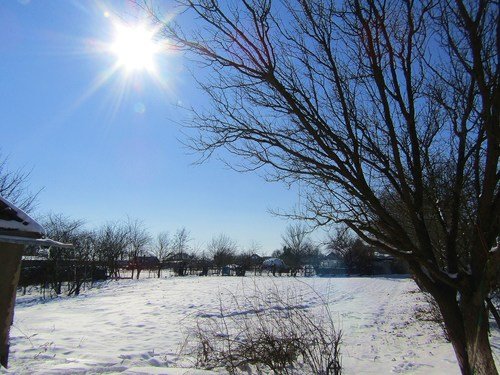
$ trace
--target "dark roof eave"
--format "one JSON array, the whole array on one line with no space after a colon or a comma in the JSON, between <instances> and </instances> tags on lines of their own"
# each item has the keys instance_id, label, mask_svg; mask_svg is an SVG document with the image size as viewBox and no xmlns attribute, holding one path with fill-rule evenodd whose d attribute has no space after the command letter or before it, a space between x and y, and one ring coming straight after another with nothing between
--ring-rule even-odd
<instances>
[{"instance_id":1,"label":"dark roof eave","mask_svg":"<svg viewBox=\"0 0 500 375\"><path fill-rule=\"evenodd\" d=\"M45 238L30 238L17 236L7 235L0 235L0 243L7 243L27 245L51 246L55 247L64 248L73 248L74 246L73 244L69 244L56 241L51 239Z\"/></svg>"}]
</instances>

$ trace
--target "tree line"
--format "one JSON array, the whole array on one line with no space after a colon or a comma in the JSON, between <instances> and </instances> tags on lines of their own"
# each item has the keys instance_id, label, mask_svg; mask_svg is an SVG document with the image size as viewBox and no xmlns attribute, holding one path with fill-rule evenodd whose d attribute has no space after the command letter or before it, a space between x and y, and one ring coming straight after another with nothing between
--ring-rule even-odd
<instances>
[{"instance_id":1,"label":"tree line","mask_svg":"<svg viewBox=\"0 0 500 375\"><path fill-rule=\"evenodd\" d=\"M47 291L58 294L78 295L82 289L98 280L123 277L126 269L126 277L139 279L142 271L146 270L159 278L166 269L172 270L176 275L183 276L189 272L201 275L207 275L209 269L219 274L223 267L230 265L240 268L243 276L247 270L260 270L264 257L260 245L254 241L247 247L240 247L236 241L226 234L215 235L205 246L194 245L192 233L183 226L172 232L162 231L153 236L140 220L131 218L121 221L111 221L93 229L87 229L84 220L70 218L60 214L48 214L40 220L46 231L48 237L60 242L74 244L72 249L60 249L53 247L45 250L32 247L27 248L19 286L25 287L35 284L41 285L43 293ZM368 246L351 234L331 235L324 241L316 242L311 239L307 228L300 224L288 225L282 236L282 247L270 253L271 257L282 259L290 271L296 275L298 269L307 264L318 267L327 254L334 254L345 264L345 274L371 274L373 270L373 250L367 251Z\"/></svg>"}]
</instances>

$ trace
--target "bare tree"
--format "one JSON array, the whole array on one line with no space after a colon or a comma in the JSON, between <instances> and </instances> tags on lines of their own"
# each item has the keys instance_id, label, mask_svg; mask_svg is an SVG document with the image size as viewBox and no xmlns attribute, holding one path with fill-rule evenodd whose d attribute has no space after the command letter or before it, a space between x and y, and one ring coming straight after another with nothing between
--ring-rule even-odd
<instances>
[{"instance_id":1,"label":"bare tree","mask_svg":"<svg viewBox=\"0 0 500 375\"><path fill-rule=\"evenodd\" d=\"M262 245L258 242L254 240L252 240L246 249L246 252L250 254L251 255L255 254L256 256L262 249Z\"/></svg>"},{"instance_id":2,"label":"bare tree","mask_svg":"<svg viewBox=\"0 0 500 375\"><path fill-rule=\"evenodd\" d=\"M186 266L186 260L190 254L188 254L189 248L189 243L192 239L189 232L186 228L182 227L177 230L174 234L172 241L172 250L174 258L178 259L179 263L177 268L177 272L179 276L183 276L185 272Z\"/></svg>"},{"instance_id":3,"label":"bare tree","mask_svg":"<svg viewBox=\"0 0 500 375\"><path fill-rule=\"evenodd\" d=\"M132 271L132 279L134 276L134 270L137 270L136 278L139 279L142 269L142 265L140 257L145 255L147 247L151 242L151 237L147 230L142 222L137 219L133 219L129 218L127 223L128 241L129 252L128 253L129 259L129 263L131 267Z\"/></svg>"},{"instance_id":4,"label":"bare tree","mask_svg":"<svg viewBox=\"0 0 500 375\"><path fill-rule=\"evenodd\" d=\"M344 226L340 226L335 228L333 232L329 234L325 244L327 251L335 253L341 255L347 249L353 245L356 239L355 237L348 228Z\"/></svg>"},{"instance_id":5,"label":"bare tree","mask_svg":"<svg viewBox=\"0 0 500 375\"><path fill-rule=\"evenodd\" d=\"M8 168L8 158L4 157L0 152L0 196L1 196L11 202L24 211L29 212L33 210L36 204L36 201L39 191L33 192L29 187L28 181L30 176L30 171L27 171L20 169L13 171Z\"/></svg>"},{"instance_id":6,"label":"bare tree","mask_svg":"<svg viewBox=\"0 0 500 375\"><path fill-rule=\"evenodd\" d=\"M374 249L370 246L362 242L360 239L353 236L347 228L338 228L334 235L329 237L326 245L328 250L332 252L341 258L348 274L357 274L368 275L373 273L374 269Z\"/></svg>"},{"instance_id":7,"label":"bare tree","mask_svg":"<svg viewBox=\"0 0 500 375\"><path fill-rule=\"evenodd\" d=\"M288 247L292 249L296 252L300 252L304 249L311 246L311 242L308 236L308 232L305 226L301 224L291 225L287 226L285 233L282 236L283 245Z\"/></svg>"},{"instance_id":8,"label":"bare tree","mask_svg":"<svg viewBox=\"0 0 500 375\"><path fill-rule=\"evenodd\" d=\"M182 259L187 256L187 252L189 251L189 243L191 240L190 232L186 228L182 227L177 230L174 234L172 241L172 251L178 256Z\"/></svg>"},{"instance_id":9,"label":"bare tree","mask_svg":"<svg viewBox=\"0 0 500 375\"><path fill-rule=\"evenodd\" d=\"M65 243L70 243L75 246L71 249L63 249L52 246L49 250L49 261L47 269L47 280L56 294L61 294L63 283L68 281L68 295L74 294L78 295L80 291L81 286L85 279L82 270L82 263L91 259L93 249L87 240L88 236L88 232L83 229L84 221L70 218L61 214L55 214L51 213L42 218L42 224L45 229L48 236L57 241Z\"/></svg>"},{"instance_id":10,"label":"bare tree","mask_svg":"<svg viewBox=\"0 0 500 375\"><path fill-rule=\"evenodd\" d=\"M96 249L98 259L106 265L110 276L117 277L119 276L119 268L118 261L124 257L128 243L128 229L126 225L118 222L108 222L102 226L97 230Z\"/></svg>"},{"instance_id":11,"label":"bare tree","mask_svg":"<svg viewBox=\"0 0 500 375\"><path fill-rule=\"evenodd\" d=\"M244 258L244 264L245 270L253 269L254 275L257 275L257 272L260 271L262 259L259 254L262 250L262 246L258 241L252 240L243 253L247 255Z\"/></svg>"},{"instance_id":12,"label":"bare tree","mask_svg":"<svg viewBox=\"0 0 500 375\"><path fill-rule=\"evenodd\" d=\"M237 250L237 243L225 234L220 234L212 239L208 245L207 248L208 253L212 256L214 263L215 267L222 267L229 264L234 263Z\"/></svg>"},{"instance_id":13,"label":"bare tree","mask_svg":"<svg viewBox=\"0 0 500 375\"><path fill-rule=\"evenodd\" d=\"M161 232L156 235L156 240L153 247L153 254L157 257L159 261L158 272L157 277L160 278L161 274L162 267L169 255L171 250L170 249L171 241L170 236L168 232Z\"/></svg>"},{"instance_id":14,"label":"bare tree","mask_svg":"<svg viewBox=\"0 0 500 375\"><path fill-rule=\"evenodd\" d=\"M350 248L346 249L348 250L343 253L343 260L349 274L369 275L373 274L374 268L374 249L370 246L364 243L360 239L356 239Z\"/></svg>"},{"instance_id":15,"label":"bare tree","mask_svg":"<svg viewBox=\"0 0 500 375\"><path fill-rule=\"evenodd\" d=\"M308 235L308 230L303 224L298 223L293 225L289 225L286 229L285 233L282 236L282 249L276 252L276 255L284 261L288 266L292 267L292 274L296 274L299 267L311 262L313 263L319 259L320 253L319 249L311 240Z\"/></svg>"},{"instance_id":16,"label":"bare tree","mask_svg":"<svg viewBox=\"0 0 500 375\"><path fill-rule=\"evenodd\" d=\"M198 112L194 125L200 132L193 139L193 147L208 157L220 147L240 157L239 169L254 170L263 166L268 178L292 183L300 180L306 196L305 210L294 215L323 224L342 221L366 242L407 261L420 286L431 294L439 307L463 374L497 374L488 337L488 315L485 300L497 281L500 252L490 252L500 231L499 146L499 20L498 3L486 0L439 0L409 1L352 0L340 2L322 0L245 1L236 4L209 0L185 0L186 15L197 19L199 29L189 33L172 24L164 25L164 36L191 53L211 73L200 75L201 85L212 102L212 111Z\"/></svg>"}]
</instances>

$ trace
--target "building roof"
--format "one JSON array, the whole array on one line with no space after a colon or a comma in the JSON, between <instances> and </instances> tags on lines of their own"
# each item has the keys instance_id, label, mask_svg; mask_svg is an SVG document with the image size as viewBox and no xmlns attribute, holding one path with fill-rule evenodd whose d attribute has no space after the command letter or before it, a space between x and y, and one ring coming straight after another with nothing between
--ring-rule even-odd
<instances>
[{"instance_id":1,"label":"building roof","mask_svg":"<svg viewBox=\"0 0 500 375\"><path fill-rule=\"evenodd\" d=\"M40 238L44 237L45 232L42 226L24 212L2 197L0 197L0 235L10 235L19 237Z\"/></svg>"},{"instance_id":2,"label":"building roof","mask_svg":"<svg viewBox=\"0 0 500 375\"><path fill-rule=\"evenodd\" d=\"M325 259L330 260L342 260L342 256L336 252L333 251L331 252L325 256Z\"/></svg>"},{"instance_id":3,"label":"building roof","mask_svg":"<svg viewBox=\"0 0 500 375\"><path fill-rule=\"evenodd\" d=\"M72 247L71 245L65 244L45 238L45 232L44 228L27 214L4 198L0 196L0 242L14 243L17 244L30 244L47 246Z\"/></svg>"}]
</instances>

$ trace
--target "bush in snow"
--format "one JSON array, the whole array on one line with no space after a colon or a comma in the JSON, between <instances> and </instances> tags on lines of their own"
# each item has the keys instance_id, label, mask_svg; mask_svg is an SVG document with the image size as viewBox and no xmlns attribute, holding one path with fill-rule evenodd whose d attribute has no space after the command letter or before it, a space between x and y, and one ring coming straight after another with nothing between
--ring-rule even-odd
<instances>
[{"instance_id":1,"label":"bush in snow","mask_svg":"<svg viewBox=\"0 0 500 375\"><path fill-rule=\"evenodd\" d=\"M254 295L237 299L235 295L231 295L229 304L220 299L219 309L213 314L204 314L198 317L196 328L193 334L195 338L196 346L191 354L196 355L196 366L209 369L223 367L232 374L240 372L253 372L265 374L272 372L276 374L341 374L341 359L340 354L341 332L336 330L330 313L325 303L318 308L301 304L294 292L280 293L276 290L263 294L258 290Z\"/></svg>"}]
</instances>

